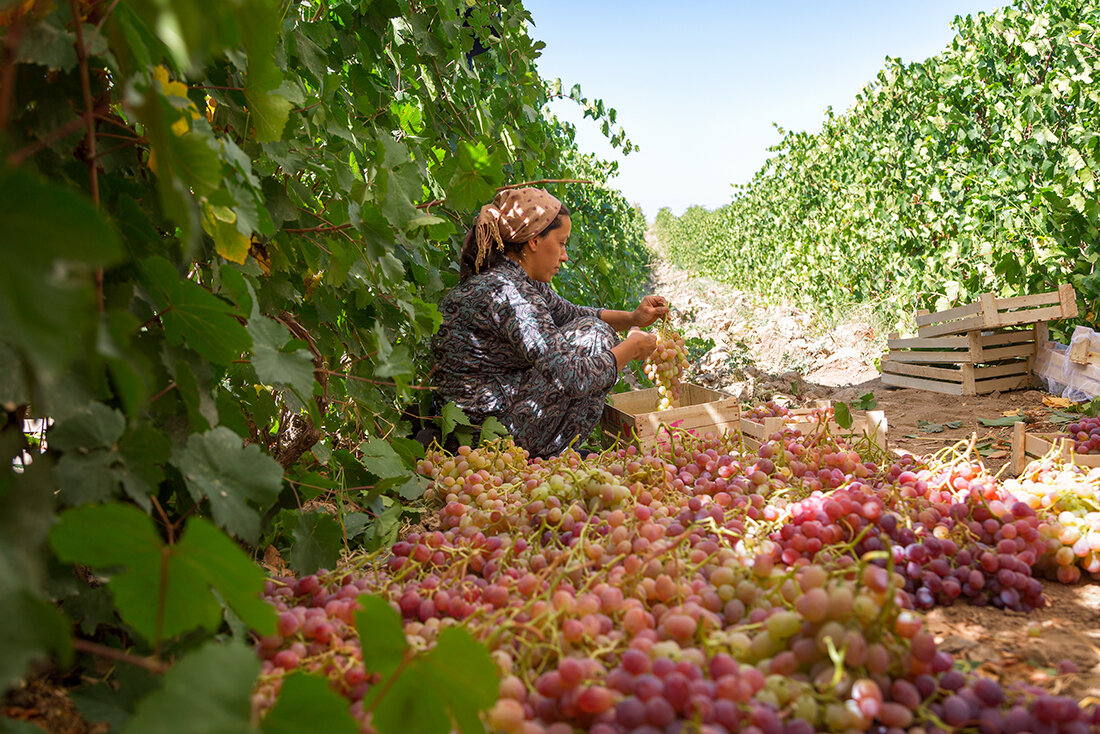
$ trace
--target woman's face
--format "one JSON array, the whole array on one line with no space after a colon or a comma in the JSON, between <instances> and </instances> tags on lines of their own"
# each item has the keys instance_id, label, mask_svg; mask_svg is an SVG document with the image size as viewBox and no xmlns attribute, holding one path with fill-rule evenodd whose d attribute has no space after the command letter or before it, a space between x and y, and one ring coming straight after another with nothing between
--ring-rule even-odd
<instances>
[{"instance_id":1,"label":"woman's face","mask_svg":"<svg viewBox=\"0 0 1100 734\"><path fill-rule=\"evenodd\" d=\"M568 260L566 245L571 233L571 218L567 216L561 218L561 226L543 235L535 237L527 243L527 255L523 262L524 269L532 280L544 282L549 282L559 270L561 264Z\"/></svg>"}]
</instances>

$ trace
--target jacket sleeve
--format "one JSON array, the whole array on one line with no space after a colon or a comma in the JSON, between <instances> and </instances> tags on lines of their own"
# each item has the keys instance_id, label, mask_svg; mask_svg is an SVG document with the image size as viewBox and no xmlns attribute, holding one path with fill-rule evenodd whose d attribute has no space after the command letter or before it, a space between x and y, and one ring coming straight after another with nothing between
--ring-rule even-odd
<instances>
[{"instance_id":1,"label":"jacket sleeve","mask_svg":"<svg viewBox=\"0 0 1100 734\"><path fill-rule=\"evenodd\" d=\"M537 282L533 284L544 298L554 323L559 327L578 318L589 316L599 317L601 308L579 306L572 303L557 293L546 283Z\"/></svg>"},{"instance_id":2,"label":"jacket sleeve","mask_svg":"<svg viewBox=\"0 0 1100 734\"><path fill-rule=\"evenodd\" d=\"M570 397L582 397L609 390L617 380L618 370L615 358L610 349L594 355L585 355L561 333L549 307L539 292L509 285L501 290L494 302L494 318L501 333L524 360L528 362L558 390ZM592 315L590 308L580 315Z\"/></svg>"}]
</instances>

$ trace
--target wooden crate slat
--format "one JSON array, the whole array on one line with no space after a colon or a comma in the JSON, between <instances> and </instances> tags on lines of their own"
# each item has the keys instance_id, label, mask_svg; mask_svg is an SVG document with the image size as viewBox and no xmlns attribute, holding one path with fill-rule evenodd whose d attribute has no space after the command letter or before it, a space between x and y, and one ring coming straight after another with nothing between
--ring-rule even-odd
<instances>
[{"instance_id":1,"label":"wooden crate slat","mask_svg":"<svg viewBox=\"0 0 1100 734\"><path fill-rule=\"evenodd\" d=\"M983 348L990 348L1004 345L1030 343L1036 341L1034 331L1030 330L997 330L990 333L983 333L981 336L981 341Z\"/></svg>"},{"instance_id":2,"label":"wooden crate slat","mask_svg":"<svg viewBox=\"0 0 1100 734\"><path fill-rule=\"evenodd\" d=\"M918 335L922 337L930 337L961 333L977 329L981 329L985 327L985 320L979 315L975 315L962 320L941 324L936 324L918 328Z\"/></svg>"},{"instance_id":3,"label":"wooden crate slat","mask_svg":"<svg viewBox=\"0 0 1100 734\"><path fill-rule=\"evenodd\" d=\"M918 363L956 363L964 361L968 361L966 352L915 352L891 350L888 355L889 360L895 362Z\"/></svg>"},{"instance_id":4,"label":"wooden crate slat","mask_svg":"<svg viewBox=\"0 0 1100 734\"><path fill-rule=\"evenodd\" d=\"M944 380L962 383L962 373L961 369L946 367L932 366L889 361L882 364L882 373L887 373Z\"/></svg>"},{"instance_id":5,"label":"wooden crate slat","mask_svg":"<svg viewBox=\"0 0 1100 734\"><path fill-rule=\"evenodd\" d=\"M1030 363L1026 360L1022 360L1017 362L1001 365L980 366L975 368L974 373L975 379L979 380L1012 375L1026 375L1030 373Z\"/></svg>"},{"instance_id":6,"label":"wooden crate slat","mask_svg":"<svg viewBox=\"0 0 1100 734\"><path fill-rule=\"evenodd\" d=\"M999 325L1003 326L1054 320L1063 318L1061 304L1043 308L1019 311L1012 311L1000 314L1000 320Z\"/></svg>"},{"instance_id":7,"label":"wooden crate slat","mask_svg":"<svg viewBox=\"0 0 1100 734\"><path fill-rule=\"evenodd\" d=\"M968 348L968 339L964 336L948 336L946 337L925 338L921 337L889 338L887 344L889 349L930 349L949 350L957 348L964 350Z\"/></svg>"},{"instance_id":8,"label":"wooden crate slat","mask_svg":"<svg viewBox=\"0 0 1100 734\"><path fill-rule=\"evenodd\" d=\"M982 350L982 362L994 362L1021 357L1029 357L1034 355L1035 348L1033 343L1014 346Z\"/></svg>"},{"instance_id":9,"label":"wooden crate slat","mask_svg":"<svg viewBox=\"0 0 1100 734\"><path fill-rule=\"evenodd\" d=\"M975 383L978 390L978 394L986 394L997 391L1008 391L1022 389L1028 387L1030 380L1030 374L989 380L982 380Z\"/></svg>"},{"instance_id":10,"label":"wooden crate slat","mask_svg":"<svg viewBox=\"0 0 1100 734\"><path fill-rule=\"evenodd\" d=\"M888 374L883 374L881 378L884 384L902 387L914 388L955 395L963 395L962 385L958 383L948 383L919 378Z\"/></svg>"},{"instance_id":11,"label":"wooden crate slat","mask_svg":"<svg viewBox=\"0 0 1100 734\"><path fill-rule=\"evenodd\" d=\"M996 299L998 310L1011 310L1059 303L1059 291L1051 291L1044 293Z\"/></svg>"},{"instance_id":12,"label":"wooden crate slat","mask_svg":"<svg viewBox=\"0 0 1100 734\"><path fill-rule=\"evenodd\" d=\"M918 326L922 326L952 320L957 319L979 313L981 309L980 303L974 302L943 311L916 315L915 321Z\"/></svg>"}]
</instances>

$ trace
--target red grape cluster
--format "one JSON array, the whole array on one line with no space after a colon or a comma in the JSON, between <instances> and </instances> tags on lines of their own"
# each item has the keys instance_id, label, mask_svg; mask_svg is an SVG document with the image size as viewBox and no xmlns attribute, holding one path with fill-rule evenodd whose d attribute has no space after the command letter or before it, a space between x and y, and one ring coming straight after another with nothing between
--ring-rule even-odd
<instances>
[{"instance_id":1,"label":"red grape cluster","mask_svg":"<svg viewBox=\"0 0 1100 734\"><path fill-rule=\"evenodd\" d=\"M254 700L258 713L273 705L283 673L302 667L324 674L348 699L365 732L373 731L361 701L378 678L363 666L351 618L361 591L381 595L400 613L413 648L431 647L444 627L458 623L488 645L500 669L499 701L485 717L493 729L506 732L567 734L578 729L603 734L689 731L811 734L816 731L1086 731L1100 721L1096 712L1063 697L961 673L924 628L919 610L958 599L1024 611L1042 603L1042 588L1030 571L1049 556L1048 522L1029 501L1019 501L968 457L904 458L880 465L834 437L787 428L747 454L737 435L699 438L686 434L647 453L630 447L583 457L571 451L551 459L531 461L511 443L498 442L452 455L431 451L419 468L434 481L429 497L439 506L440 529L410 534L388 550L350 559L335 572L270 580L266 596L279 612L279 634L258 641L265 673Z\"/></svg>"},{"instance_id":2,"label":"red grape cluster","mask_svg":"<svg viewBox=\"0 0 1100 734\"><path fill-rule=\"evenodd\" d=\"M1100 417L1085 417L1067 426L1068 437L1073 440L1076 453L1083 454L1100 454Z\"/></svg>"}]
</instances>

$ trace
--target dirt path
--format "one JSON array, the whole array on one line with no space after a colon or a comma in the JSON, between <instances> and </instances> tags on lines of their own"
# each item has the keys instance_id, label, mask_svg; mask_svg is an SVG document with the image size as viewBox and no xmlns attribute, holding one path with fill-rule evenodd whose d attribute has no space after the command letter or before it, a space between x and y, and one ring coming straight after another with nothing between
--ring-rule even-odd
<instances>
[{"instance_id":1,"label":"dirt path","mask_svg":"<svg viewBox=\"0 0 1100 734\"><path fill-rule=\"evenodd\" d=\"M774 399L798 406L818 397L850 402L872 392L878 409L886 411L890 449L926 455L974 437L990 471L1008 470L1012 428L987 428L978 421L1022 409L1032 421L1028 430L1055 430L1046 420L1051 411L1042 403L1045 392L1030 390L960 398L925 391L884 386L879 378L875 360L885 351L885 337L857 314L839 325L825 326L814 314L791 306L761 304L743 293L709 279L695 277L659 259L654 272L654 292L666 296L678 312L678 323L698 347L687 380L729 392L747 401ZM1080 699L1100 696L1100 583L1085 581L1072 586L1044 583L1049 606L1026 614L960 604L933 609L926 621L943 648L955 655L959 667L979 670L1004 682L1019 681ZM1078 672L1059 674L1059 664L1068 660Z\"/></svg>"}]
</instances>

